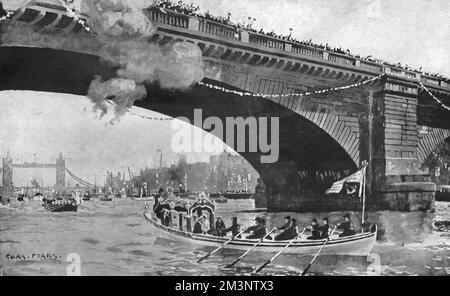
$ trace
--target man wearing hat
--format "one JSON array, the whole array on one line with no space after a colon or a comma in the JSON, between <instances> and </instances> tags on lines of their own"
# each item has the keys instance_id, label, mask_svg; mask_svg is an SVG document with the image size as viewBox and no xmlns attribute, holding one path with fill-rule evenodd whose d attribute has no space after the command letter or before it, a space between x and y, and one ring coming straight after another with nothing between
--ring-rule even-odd
<instances>
[{"instance_id":1,"label":"man wearing hat","mask_svg":"<svg viewBox=\"0 0 450 296\"><path fill-rule=\"evenodd\" d=\"M345 221L337 225L337 229L342 229L343 231L339 236L339 237L343 237L348 236L355 235L356 233L351 222L350 218L350 214L346 213L344 216Z\"/></svg>"},{"instance_id":2,"label":"man wearing hat","mask_svg":"<svg viewBox=\"0 0 450 296\"><path fill-rule=\"evenodd\" d=\"M233 237L240 233L240 224L238 224L238 220L237 217L233 217L232 220L232 225L228 228L224 229L224 233L227 234L225 233L231 232ZM240 236L240 234L238 238L242 237Z\"/></svg>"},{"instance_id":3,"label":"man wearing hat","mask_svg":"<svg viewBox=\"0 0 450 296\"><path fill-rule=\"evenodd\" d=\"M219 236L221 237L225 235L226 234L225 231L226 227L223 220L222 221L221 217L218 216L216 217L215 228L213 232L213 235Z\"/></svg>"},{"instance_id":4,"label":"man wearing hat","mask_svg":"<svg viewBox=\"0 0 450 296\"><path fill-rule=\"evenodd\" d=\"M263 238L266 234L265 219L262 217L256 217L255 219L256 225L250 227L244 232L250 232L253 233L245 238L249 239L259 239Z\"/></svg>"},{"instance_id":5,"label":"man wearing hat","mask_svg":"<svg viewBox=\"0 0 450 296\"><path fill-rule=\"evenodd\" d=\"M323 225L319 227L320 234L322 239L324 239L328 238L329 234L329 223L328 218L323 218Z\"/></svg>"},{"instance_id":6,"label":"man wearing hat","mask_svg":"<svg viewBox=\"0 0 450 296\"><path fill-rule=\"evenodd\" d=\"M156 214L156 211L155 211L159 204L160 199L164 198L163 197L164 189L162 188L160 188L157 195L154 196L154 201L153 210Z\"/></svg>"},{"instance_id":7,"label":"man wearing hat","mask_svg":"<svg viewBox=\"0 0 450 296\"><path fill-rule=\"evenodd\" d=\"M278 230L284 230L288 228L289 226L290 228L291 222L291 218L290 216L286 216L285 218L284 216L284 225L278 228Z\"/></svg>"},{"instance_id":8,"label":"man wearing hat","mask_svg":"<svg viewBox=\"0 0 450 296\"><path fill-rule=\"evenodd\" d=\"M274 239L279 241L284 240L290 240L295 239L298 235L297 228L296 219L292 218L294 219L290 219L290 223L288 227L283 231L280 234L276 235Z\"/></svg>"},{"instance_id":9,"label":"man wearing hat","mask_svg":"<svg viewBox=\"0 0 450 296\"><path fill-rule=\"evenodd\" d=\"M321 239L319 226L316 218L313 218L311 222L311 225L306 228L307 230L311 231L312 236L307 237L307 239L312 240L314 240Z\"/></svg>"}]
</instances>

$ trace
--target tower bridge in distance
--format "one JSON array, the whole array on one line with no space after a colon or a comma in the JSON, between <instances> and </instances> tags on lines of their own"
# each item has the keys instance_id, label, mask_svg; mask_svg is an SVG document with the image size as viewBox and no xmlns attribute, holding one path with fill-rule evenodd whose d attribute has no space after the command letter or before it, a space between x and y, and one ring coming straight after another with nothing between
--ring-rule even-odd
<instances>
[{"instance_id":1,"label":"tower bridge in distance","mask_svg":"<svg viewBox=\"0 0 450 296\"><path fill-rule=\"evenodd\" d=\"M205 78L203 82L232 90L263 94L291 94L283 98L277 97L270 98L241 96L197 85L187 92L166 91L155 86L148 87L149 96L134 105L172 116L184 116L192 120L194 108L201 108L204 117L280 117L280 158L275 164L260 164L261 151L240 153L259 173L265 184L268 211L323 211L357 209L359 200L324 196L324 191L335 181L355 171L366 159L369 163L367 181L368 205L372 210L383 209L402 211L417 211L433 209L436 185L431 179L428 159L450 140L450 112L444 109L421 85L444 104L450 107L450 80L346 55L264 35L198 17L152 7L143 11L158 29L148 42L163 45L179 41L195 43L202 50L205 66ZM98 56L72 48L70 43L62 43L59 47L39 48L25 40L16 42L3 37L0 49L0 89L35 90L86 95L90 83L95 75L101 75L105 80L116 77L115 70L102 63ZM42 34L47 30L55 30L67 38L88 34L74 19L67 15L65 8L45 2L37 2L32 6L20 10L10 19L1 24L1 34L7 34L8 29L29 26ZM295 94L361 83L377 76L378 78L362 86L308 96L299 96ZM87 16L81 15L86 20L89 25Z\"/></svg>"},{"instance_id":2,"label":"tower bridge in distance","mask_svg":"<svg viewBox=\"0 0 450 296\"><path fill-rule=\"evenodd\" d=\"M55 183L54 187L58 192L63 193L67 189L66 182L66 173L76 181L78 185L91 189L95 187L95 185L93 185L88 182L83 180L72 173L66 166L65 159L62 153L60 153L55 163L40 163L34 162L14 163L8 151L6 156L2 158L2 167L0 167L0 173L2 176L2 181L0 195L7 196L11 197L16 186L13 183L13 174L14 170L27 169L54 169L56 174Z\"/></svg>"}]
</instances>

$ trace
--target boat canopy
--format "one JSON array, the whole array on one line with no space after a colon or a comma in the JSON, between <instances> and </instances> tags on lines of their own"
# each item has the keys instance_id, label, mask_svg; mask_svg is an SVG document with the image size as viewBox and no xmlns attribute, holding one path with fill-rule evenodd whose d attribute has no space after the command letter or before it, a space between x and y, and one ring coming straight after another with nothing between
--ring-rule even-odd
<instances>
[{"instance_id":1,"label":"boat canopy","mask_svg":"<svg viewBox=\"0 0 450 296\"><path fill-rule=\"evenodd\" d=\"M203 214L203 210L208 212L209 220L210 225L214 225L214 216L215 206L214 202L213 202L204 196L200 196L200 198L196 200L194 204L189 207L188 211L188 215L192 216L195 215L199 217Z\"/></svg>"}]
</instances>

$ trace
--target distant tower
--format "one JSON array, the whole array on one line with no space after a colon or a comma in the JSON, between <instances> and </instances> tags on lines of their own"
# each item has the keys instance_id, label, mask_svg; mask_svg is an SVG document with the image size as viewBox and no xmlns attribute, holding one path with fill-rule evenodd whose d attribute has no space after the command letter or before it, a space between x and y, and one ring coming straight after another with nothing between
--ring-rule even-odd
<instances>
[{"instance_id":1,"label":"distant tower","mask_svg":"<svg viewBox=\"0 0 450 296\"><path fill-rule=\"evenodd\" d=\"M2 190L1 194L7 197L11 197L13 192L13 162L8 150L6 158L2 158Z\"/></svg>"},{"instance_id":2,"label":"distant tower","mask_svg":"<svg viewBox=\"0 0 450 296\"><path fill-rule=\"evenodd\" d=\"M63 157L62 153L60 152L59 156L56 161L56 187L59 188L64 188L65 186L65 160Z\"/></svg>"}]
</instances>

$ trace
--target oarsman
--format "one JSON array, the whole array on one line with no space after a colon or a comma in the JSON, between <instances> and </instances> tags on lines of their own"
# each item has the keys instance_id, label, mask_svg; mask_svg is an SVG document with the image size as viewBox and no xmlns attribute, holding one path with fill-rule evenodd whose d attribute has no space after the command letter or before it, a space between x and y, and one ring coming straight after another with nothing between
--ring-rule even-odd
<instances>
[{"instance_id":1,"label":"oarsman","mask_svg":"<svg viewBox=\"0 0 450 296\"><path fill-rule=\"evenodd\" d=\"M290 216L286 216L285 218L284 216L284 224L280 227L276 228L279 230L284 230L291 226L291 218Z\"/></svg>"},{"instance_id":2,"label":"oarsman","mask_svg":"<svg viewBox=\"0 0 450 296\"><path fill-rule=\"evenodd\" d=\"M266 234L265 219L262 217L256 217L255 220L256 224L255 225L248 228L245 232L250 232L253 233L245 238L249 239L259 239L263 238ZM270 239L272 238L268 237L266 237Z\"/></svg>"},{"instance_id":3,"label":"oarsman","mask_svg":"<svg viewBox=\"0 0 450 296\"><path fill-rule=\"evenodd\" d=\"M314 240L321 239L319 227L318 223L316 218L313 218L311 222L311 225L306 228L307 230L311 231L312 236L307 237L307 239L312 240Z\"/></svg>"},{"instance_id":4,"label":"oarsman","mask_svg":"<svg viewBox=\"0 0 450 296\"><path fill-rule=\"evenodd\" d=\"M337 229L343 230L343 231L339 236L339 237L343 237L348 236L355 235L356 233L351 222L350 215L348 213L344 215L344 217L345 221L337 225Z\"/></svg>"},{"instance_id":5,"label":"oarsman","mask_svg":"<svg viewBox=\"0 0 450 296\"><path fill-rule=\"evenodd\" d=\"M329 232L329 223L328 218L323 218L323 225L319 227L320 235L320 237L324 239L328 238Z\"/></svg>"},{"instance_id":6,"label":"oarsman","mask_svg":"<svg viewBox=\"0 0 450 296\"><path fill-rule=\"evenodd\" d=\"M225 234L231 231L233 237L240 233L240 225L236 222L238 222L237 217L233 217L232 220L232 225L228 228L224 229L224 232ZM238 238L242 237L240 236L240 234Z\"/></svg>"},{"instance_id":7,"label":"oarsman","mask_svg":"<svg viewBox=\"0 0 450 296\"><path fill-rule=\"evenodd\" d=\"M292 218L291 220L290 218L290 225L282 232L276 236L275 235L275 240L281 241L282 240L290 240L295 239L298 235L296 219Z\"/></svg>"}]
</instances>

